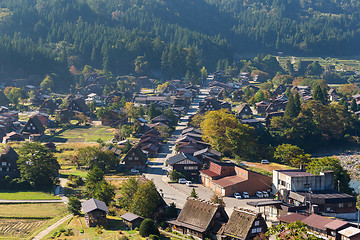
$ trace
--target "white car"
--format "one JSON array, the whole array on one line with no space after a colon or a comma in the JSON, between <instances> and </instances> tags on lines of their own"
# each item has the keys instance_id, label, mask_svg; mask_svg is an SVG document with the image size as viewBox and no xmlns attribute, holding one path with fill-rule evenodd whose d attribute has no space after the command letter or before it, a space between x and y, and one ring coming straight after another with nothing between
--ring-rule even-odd
<instances>
[{"instance_id":1,"label":"white car","mask_svg":"<svg viewBox=\"0 0 360 240\"><path fill-rule=\"evenodd\" d=\"M263 195L263 197L269 197L269 193L266 191L262 191Z\"/></svg>"},{"instance_id":2,"label":"white car","mask_svg":"<svg viewBox=\"0 0 360 240\"><path fill-rule=\"evenodd\" d=\"M249 196L248 192L243 192L242 196L244 197L242 198L249 198Z\"/></svg>"},{"instance_id":3,"label":"white car","mask_svg":"<svg viewBox=\"0 0 360 240\"><path fill-rule=\"evenodd\" d=\"M261 159L261 164L269 164L270 162L268 160L264 159L262 161Z\"/></svg>"},{"instance_id":4,"label":"white car","mask_svg":"<svg viewBox=\"0 0 360 240\"><path fill-rule=\"evenodd\" d=\"M263 198L263 193L261 191L257 191L256 194L257 197L259 198Z\"/></svg>"},{"instance_id":5,"label":"white car","mask_svg":"<svg viewBox=\"0 0 360 240\"><path fill-rule=\"evenodd\" d=\"M237 199L241 199L242 198L240 193L234 193L234 197Z\"/></svg>"},{"instance_id":6,"label":"white car","mask_svg":"<svg viewBox=\"0 0 360 240\"><path fill-rule=\"evenodd\" d=\"M186 186L191 187L192 187L192 181L187 181L186 184Z\"/></svg>"},{"instance_id":7,"label":"white car","mask_svg":"<svg viewBox=\"0 0 360 240\"><path fill-rule=\"evenodd\" d=\"M187 182L188 181L184 178L179 178L178 183L181 184L186 184Z\"/></svg>"},{"instance_id":8,"label":"white car","mask_svg":"<svg viewBox=\"0 0 360 240\"><path fill-rule=\"evenodd\" d=\"M130 173L139 174L140 172L140 171L136 169L132 168L134 169L129 170L132 172Z\"/></svg>"}]
</instances>

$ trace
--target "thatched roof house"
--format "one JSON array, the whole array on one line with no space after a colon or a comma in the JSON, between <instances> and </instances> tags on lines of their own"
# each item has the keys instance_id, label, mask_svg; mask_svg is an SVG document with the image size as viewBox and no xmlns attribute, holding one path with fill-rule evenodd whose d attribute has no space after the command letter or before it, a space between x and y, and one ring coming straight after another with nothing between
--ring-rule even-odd
<instances>
[{"instance_id":1,"label":"thatched roof house","mask_svg":"<svg viewBox=\"0 0 360 240\"><path fill-rule=\"evenodd\" d=\"M261 213L256 213L250 210L242 209L235 208L231 215L229 220L220 232L225 236L234 239L246 240L255 238L258 235L266 233L267 229L266 221L263 218Z\"/></svg>"},{"instance_id":2,"label":"thatched roof house","mask_svg":"<svg viewBox=\"0 0 360 240\"><path fill-rule=\"evenodd\" d=\"M219 230L228 219L228 216L225 211L223 205L217 204L203 200L200 200L192 198L188 198L181 212L177 219L172 221L168 221L169 225L173 228L173 230L179 231L183 234L187 234L201 238L205 238L205 236L216 235Z\"/></svg>"}]
</instances>

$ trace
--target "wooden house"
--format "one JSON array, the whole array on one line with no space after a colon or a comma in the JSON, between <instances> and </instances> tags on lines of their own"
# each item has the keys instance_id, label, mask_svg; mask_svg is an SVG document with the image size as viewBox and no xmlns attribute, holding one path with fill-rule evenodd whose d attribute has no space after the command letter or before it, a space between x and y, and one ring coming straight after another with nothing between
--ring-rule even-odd
<instances>
[{"instance_id":1,"label":"wooden house","mask_svg":"<svg viewBox=\"0 0 360 240\"><path fill-rule=\"evenodd\" d=\"M31 135L35 135L34 134L42 136L44 134L45 128L37 116L32 116L25 125L21 131L21 134L26 138L27 138Z\"/></svg>"},{"instance_id":2,"label":"wooden house","mask_svg":"<svg viewBox=\"0 0 360 240\"><path fill-rule=\"evenodd\" d=\"M11 146L7 145L4 149L0 154L0 178L7 177L5 176L9 176L12 178L19 177L20 175L17 165L18 155Z\"/></svg>"},{"instance_id":3,"label":"wooden house","mask_svg":"<svg viewBox=\"0 0 360 240\"><path fill-rule=\"evenodd\" d=\"M109 211L105 203L99 200L93 198L86 201L81 204L84 212L85 214L85 221L87 226L90 227L95 227L98 225L106 226L108 223L106 216Z\"/></svg>"},{"instance_id":4,"label":"wooden house","mask_svg":"<svg viewBox=\"0 0 360 240\"><path fill-rule=\"evenodd\" d=\"M237 112L237 116L241 118L243 118L247 116L253 115L253 113L250 107L247 103L244 103L240 105Z\"/></svg>"},{"instance_id":5,"label":"wooden house","mask_svg":"<svg viewBox=\"0 0 360 240\"><path fill-rule=\"evenodd\" d=\"M140 227L141 224L144 219L144 218L135 214L128 212L124 214L121 217L123 221L125 226L132 230L133 230L138 227Z\"/></svg>"},{"instance_id":6,"label":"wooden house","mask_svg":"<svg viewBox=\"0 0 360 240\"><path fill-rule=\"evenodd\" d=\"M171 157L166 160L167 165L170 166L170 169L173 170L187 174L189 177L194 178L197 180L196 178L199 174L199 170L202 168L202 164L199 160L192 156L184 153L180 153Z\"/></svg>"},{"instance_id":7,"label":"wooden house","mask_svg":"<svg viewBox=\"0 0 360 240\"><path fill-rule=\"evenodd\" d=\"M241 209L235 208L232 213L228 221L225 226L220 233L222 235L222 239L227 239L236 240L234 239L243 240L249 240L255 238L261 234L265 234L267 231L267 225L261 213L257 213L246 209Z\"/></svg>"},{"instance_id":8,"label":"wooden house","mask_svg":"<svg viewBox=\"0 0 360 240\"><path fill-rule=\"evenodd\" d=\"M85 115L90 113L90 111L89 107L85 104L85 100L82 98L73 98L75 99L71 99L68 104L68 109L71 111L76 111L84 113Z\"/></svg>"},{"instance_id":9,"label":"wooden house","mask_svg":"<svg viewBox=\"0 0 360 240\"><path fill-rule=\"evenodd\" d=\"M148 157L143 151L140 146L140 145L136 144L138 145L134 145L125 156L122 161L125 165L125 167L130 169L134 168L140 170L144 170L147 166L148 161Z\"/></svg>"},{"instance_id":10,"label":"wooden house","mask_svg":"<svg viewBox=\"0 0 360 240\"><path fill-rule=\"evenodd\" d=\"M48 111L53 112L57 109L58 105L57 106L53 99L49 98L50 99L46 99L42 104L39 109L39 110L44 112Z\"/></svg>"},{"instance_id":11,"label":"wooden house","mask_svg":"<svg viewBox=\"0 0 360 240\"><path fill-rule=\"evenodd\" d=\"M209 238L216 236L222 225L228 221L228 216L225 211L222 205L209 202L192 198L188 198L184 206L176 220L168 221L168 223L173 230L175 231L202 239Z\"/></svg>"}]
</instances>

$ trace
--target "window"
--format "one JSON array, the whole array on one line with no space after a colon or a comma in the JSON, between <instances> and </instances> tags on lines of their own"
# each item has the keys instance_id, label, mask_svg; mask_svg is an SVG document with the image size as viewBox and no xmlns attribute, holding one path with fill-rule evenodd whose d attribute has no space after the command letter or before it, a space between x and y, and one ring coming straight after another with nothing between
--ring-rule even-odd
<instances>
[{"instance_id":1,"label":"window","mask_svg":"<svg viewBox=\"0 0 360 240\"><path fill-rule=\"evenodd\" d=\"M132 160L132 157L128 157L128 160Z\"/></svg>"},{"instance_id":2,"label":"window","mask_svg":"<svg viewBox=\"0 0 360 240\"><path fill-rule=\"evenodd\" d=\"M6 166L7 165L6 162L2 162L2 166Z\"/></svg>"},{"instance_id":3,"label":"window","mask_svg":"<svg viewBox=\"0 0 360 240\"><path fill-rule=\"evenodd\" d=\"M35 127L32 127L33 130L35 130Z\"/></svg>"},{"instance_id":4,"label":"window","mask_svg":"<svg viewBox=\"0 0 360 240\"><path fill-rule=\"evenodd\" d=\"M353 203L348 203L348 207L353 207Z\"/></svg>"},{"instance_id":5,"label":"window","mask_svg":"<svg viewBox=\"0 0 360 240\"><path fill-rule=\"evenodd\" d=\"M262 228L256 228L256 232L259 233L262 231Z\"/></svg>"},{"instance_id":6,"label":"window","mask_svg":"<svg viewBox=\"0 0 360 240\"><path fill-rule=\"evenodd\" d=\"M259 221L255 221L255 226L259 226Z\"/></svg>"},{"instance_id":7,"label":"window","mask_svg":"<svg viewBox=\"0 0 360 240\"><path fill-rule=\"evenodd\" d=\"M344 203L339 203L339 208L343 208L344 207Z\"/></svg>"},{"instance_id":8,"label":"window","mask_svg":"<svg viewBox=\"0 0 360 240\"><path fill-rule=\"evenodd\" d=\"M0 167L0 173L2 171L2 167Z\"/></svg>"},{"instance_id":9,"label":"window","mask_svg":"<svg viewBox=\"0 0 360 240\"><path fill-rule=\"evenodd\" d=\"M139 160L139 158L138 157L134 157L134 160Z\"/></svg>"},{"instance_id":10,"label":"window","mask_svg":"<svg viewBox=\"0 0 360 240\"><path fill-rule=\"evenodd\" d=\"M184 166L184 170L196 170L199 168L196 166Z\"/></svg>"},{"instance_id":11,"label":"window","mask_svg":"<svg viewBox=\"0 0 360 240\"><path fill-rule=\"evenodd\" d=\"M236 190L236 188L234 187L232 187L232 190Z\"/></svg>"},{"instance_id":12,"label":"window","mask_svg":"<svg viewBox=\"0 0 360 240\"><path fill-rule=\"evenodd\" d=\"M256 229L255 228L251 230L252 235L253 234L256 233Z\"/></svg>"}]
</instances>

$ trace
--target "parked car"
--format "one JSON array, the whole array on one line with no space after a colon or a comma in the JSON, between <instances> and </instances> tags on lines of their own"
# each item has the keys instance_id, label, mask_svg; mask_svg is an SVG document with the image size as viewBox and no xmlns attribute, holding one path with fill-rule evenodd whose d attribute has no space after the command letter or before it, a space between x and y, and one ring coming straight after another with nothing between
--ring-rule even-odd
<instances>
[{"instance_id":1,"label":"parked car","mask_svg":"<svg viewBox=\"0 0 360 240\"><path fill-rule=\"evenodd\" d=\"M261 164L269 164L270 162L268 160L264 159L262 161L261 159Z\"/></svg>"},{"instance_id":2,"label":"parked car","mask_svg":"<svg viewBox=\"0 0 360 240\"><path fill-rule=\"evenodd\" d=\"M191 187L192 187L192 181L187 181L186 184L186 186Z\"/></svg>"},{"instance_id":3,"label":"parked car","mask_svg":"<svg viewBox=\"0 0 360 240\"><path fill-rule=\"evenodd\" d=\"M242 198L240 193L234 193L234 197L237 199L241 199Z\"/></svg>"},{"instance_id":4,"label":"parked car","mask_svg":"<svg viewBox=\"0 0 360 240\"><path fill-rule=\"evenodd\" d=\"M129 170L132 172L130 173L139 174L140 172L140 171L136 169L132 168L134 169Z\"/></svg>"},{"instance_id":5,"label":"parked car","mask_svg":"<svg viewBox=\"0 0 360 240\"><path fill-rule=\"evenodd\" d=\"M262 191L263 195L263 197L269 197L269 193L266 191Z\"/></svg>"},{"instance_id":6,"label":"parked car","mask_svg":"<svg viewBox=\"0 0 360 240\"><path fill-rule=\"evenodd\" d=\"M181 184L186 184L187 182L188 181L184 178L179 178L178 183Z\"/></svg>"},{"instance_id":7,"label":"parked car","mask_svg":"<svg viewBox=\"0 0 360 240\"><path fill-rule=\"evenodd\" d=\"M242 196L244 197L242 198L249 198L249 196L248 192L243 192Z\"/></svg>"},{"instance_id":8,"label":"parked car","mask_svg":"<svg viewBox=\"0 0 360 240\"><path fill-rule=\"evenodd\" d=\"M257 191L256 194L257 197L259 198L263 198L263 193L261 191Z\"/></svg>"}]
</instances>

